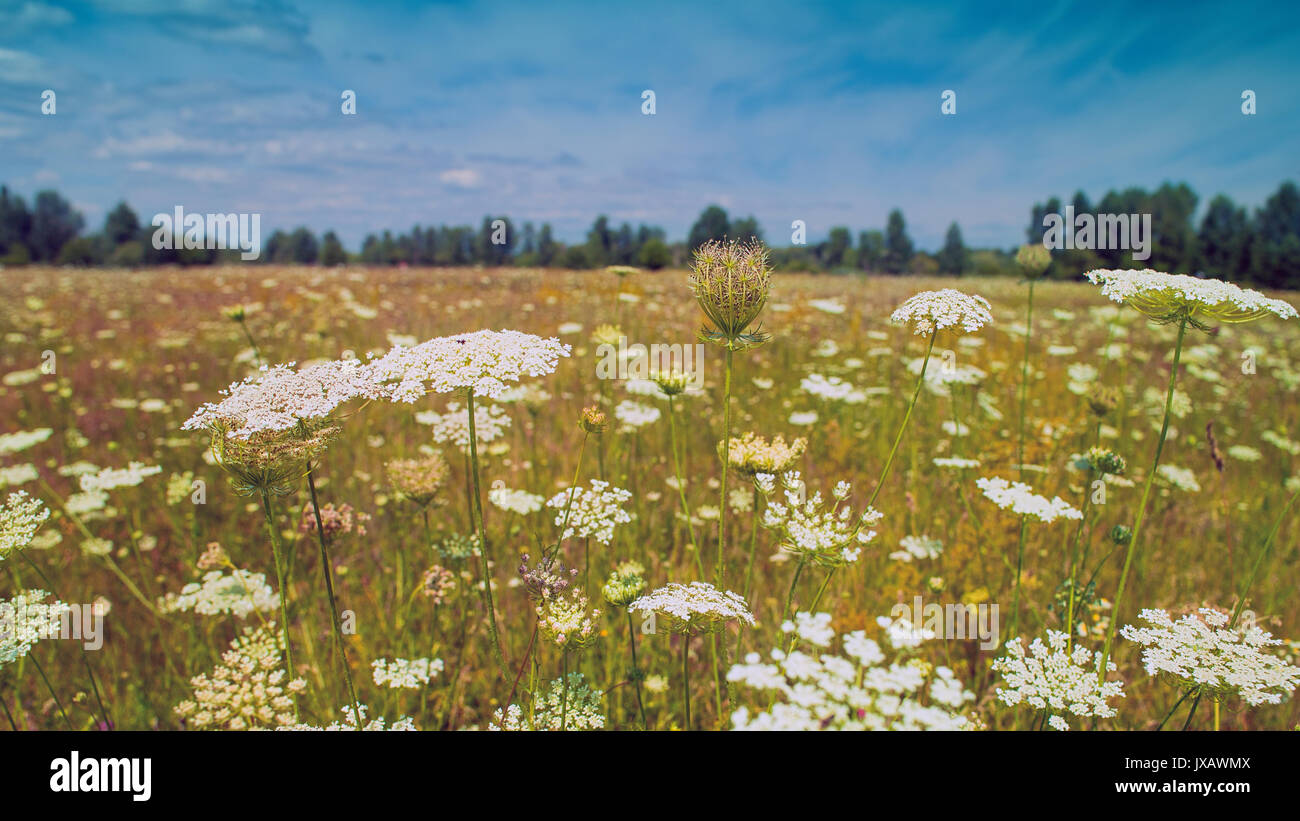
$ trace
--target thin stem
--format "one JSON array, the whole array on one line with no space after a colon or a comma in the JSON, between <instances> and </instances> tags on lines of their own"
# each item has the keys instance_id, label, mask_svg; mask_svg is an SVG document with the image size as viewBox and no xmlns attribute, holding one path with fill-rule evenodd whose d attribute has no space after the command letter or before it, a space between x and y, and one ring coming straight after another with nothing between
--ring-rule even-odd
<instances>
[{"instance_id":1,"label":"thin stem","mask_svg":"<svg viewBox=\"0 0 1300 821\"><path fill-rule=\"evenodd\" d=\"M469 426L471 472L473 489L472 494L474 525L478 536L484 588L484 596L488 611L489 627L495 659L503 679L508 679L509 675L497 630L490 564L488 557L488 546L481 501L480 473L477 446L473 389L467 390L467 407Z\"/></svg>"},{"instance_id":2,"label":"thin stem","mask_svg":"<svg viewBox=\"0 0 1300 821\"><path fill-rule=\"evenodd\" d=\"M336 648L346 683L357 730L363 729L359 707L347 657L346 648L343 641L332 577L332 565L329 555L311 463L308 460L306 476L311 497L317 528L318 541L320 546L322 567L331 614L333 633Z\"/></svg>"},{"instance_id":3,"label":"thin stem","mask_svg":"<svg viewBox=\"0 0 1300 821\"><path fill-rule=\"evenodd\" d=\"M1248 593L1266 557L1287 513L1300 495L1300 489L1292 495L1274 523L1267 537L1255 562L1250 576L1240 595L1238 602L1233 612L1229 627L1235 627L1244 608Z\"/></svg>"},{"instance_id":4,"label":"thin stem","mask_svg":"<svg viewBox=\"0 0 1300 821\"><path fill-rule=\"evenodd\" d=\"M719 496L717 566L715 570L716 581L715 586L721 591L725 583L725 525L727 508L726 497L731 435L731 406L733 351L730 345L726 348L725 359L724 402L724 431L723 448L721 454L721 479Z\"/></svg>"},{"instance_id":5,"label":"thin stem","mask_svg":"<svg viewBox=\"0 0 1300 821\"><path fill-rule=\"evenodd\" d=\"M260 493L265 520L272 547L279 588L279 594L286 667L290 681L295 678L291 643L289 632L290 623L288 609L288 597L287 570L284 559L281 538L274 525L271 503L268 491L263 487Z\"/></svg>"},{"instance_id":6,"label":"thin stem","mask_svg":"<svg viewBox=\"0 0 1300 821\"><path fill-rule=\"evenodd\" d=\"M94 697L104 723L104 730L111 729L111 721L101 697L97 679L91 666L84 642L79 644L82 661L89 679ZM18 553L37 574L42 580L46 588L56 600L63 601L54 585L40 567L27 555L26 551L19 550Z\"/></svg>"},{"instance_id":7,"label":"thin stem","mask_svg":"<svg viewBox=\"0 0 1300 821\"><path fill-rule=\"evenodd\" d=\"M682 649L681 653L683 681L683 701L685 720L683 729L690 730L691 726L688 652L689 636L686 634L682 634Z\"/></svg>"},{"instance_id":8,"label":"thin stem","mask_svg":"<svg viewBox=\"0 0 1300 821\"><path fill-rule=\"evenodd\" d=\"M1193 702L1185 722L1182 728L1183 731L1186 731L1190 725L1201 700L1203 694L1198 687L1195 700Z\"/></svg>"},{"instance_id":9,"label":"thin stem","mask_svg":"<svg viewBox=\"0 0 1300 821\"><path fill-rule=\"evenodd\" d=\"M637 658L634 626L630 611L625 611L629 632L629 644L631 653L632 667L631 676L634 683L637 702L642 721L643 729L649 730L642 696L640 672Z\"/></svg>"},{"instance_id":10,"label":"thin stem","mask_svg":"<svg viewBox=\"0 0 1300 821\"><path fill-rule=\"evenodd\" d=\"M900 426L878 481L867 505L868 509L872 508L877 497L883 486L896 455L897 450L909 423L911 415L918 399L924 380L935 341L935 334L931 332L925 357L911 398L908 405L903 422Z\"/></svg>"},{"instance_id":11,"label":"thin stem","mask_svg":"<svg viewBox=\"0 0 1300 821\"><path fill-rule=\"evenodd\" d=\"M695 556L699 576L702 582L704 575L701 553L695 534L691 518L690 508L684 490L684 482L678 450L673 397L668 396L668 412L670 423L670 442L674 463L674 468L677 488L685 517L688 534Z\"/></svg>"},{"instance_id":12,"label":"thin stem","mask_svg":"<svg viewBox=\"0 0 1300 821\"><path fill-rule=\"evenodd\" d=\"M1022 367L1022 377L1020 386L1018 436L1017 463L1018 479L1023 480L1026 407L1030 355L1032 332L1032 317L1035 280L1030 278L1029 285L1026 324L1025 352Z\"/></svg>"},{"instance_id":13,"label":"thin stem","mask_svg":"<svg viewBox=\"0 0 1300 821\"><path fill-rule=\"evenodd\" d=\"M1013 599L1013 616L1011 634L1014 637L1019 635L1018 628L1020 591L1023 561L1028 517L1022 515L1019 535L1017 560Z\"/></svg>"},{"instance_id":14,"label":"thin stem","mask_svg":"<svg viewBox=\"0 0 1300 821\"><path fill-rule=\"evenodd\" d=\"M1119 613L1132 561L1139 544L1139 538L1151 490L1156 474L1168 429L1181 352L1188 320L1184 318L1180 324L1168 386L1161 428L1153 461L1145 481L1143 492L1128 548L1117 593L1115 597L1099 670L1099 680L1104 681L1105 674L1116 627L1119 623Z\"/></svg>"},{"instance_id":15,"label":"thin stem","mask_svg":"<svg viewBox=\"0 0 1300 821\"><path fill-rule=\"evenodd\" d=\"M1168 721L1173 715L1179 706L1189 697L1195 692L1195 689L1189 689L1177 700L1164 717L1160 723L1154 730L1161 731Z\"/></svg>"}]
</instances>

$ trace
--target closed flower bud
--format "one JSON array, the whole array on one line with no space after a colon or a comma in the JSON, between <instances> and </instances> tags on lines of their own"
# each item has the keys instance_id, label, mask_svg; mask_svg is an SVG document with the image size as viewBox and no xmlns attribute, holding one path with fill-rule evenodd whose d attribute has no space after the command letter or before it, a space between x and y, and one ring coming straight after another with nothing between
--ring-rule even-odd
<instances>
[{"instance_id":1,"label":"closed flower bud","mask_svg":"<svg viewBox=\"0 0 1300 821\"><path fill-rule=\"evenodd\" d=\"M590 406L583 409L580 419L579 425L584 432L598 434L602 433L606 428L608 424L606 414L595 406Z\"/></svg>"},{"instance_id":2,"label":"closed flower bud","mask_svg":"<svg viewBox=\"0 0 1300 821\"><path fill-rule=\"evenodd\" d=\"M1040 243L1021 245L1015 257L1015 262L1027 279L1034 279L1042 275L1051 264L1051 255L1047 248Z\"/></svg>"}]
</instances>

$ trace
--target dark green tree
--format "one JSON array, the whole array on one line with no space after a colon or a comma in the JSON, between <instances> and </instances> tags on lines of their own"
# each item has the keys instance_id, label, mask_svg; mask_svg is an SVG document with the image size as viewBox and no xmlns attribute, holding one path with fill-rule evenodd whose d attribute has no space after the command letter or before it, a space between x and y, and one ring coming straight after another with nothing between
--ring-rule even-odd
<instances>
[{"instance_id":1,"label":"dark green tree","mask_svg":"<svg viewBox=\"0 0 1300 821\"><path fill-rule=\"evenodd\" d=\"M960 276L964 273L967 267L967 252L958 223L954 222L948 228L943 246L937 257L938 268L941 273Z\"/></svg>"},{"instance_id":2,"label":"dark green tree","mask_svg":"<svg viewBox=\"0 0 1300 821\"><path fill-rule=\"evenodd\" d=\"M914 253L914 246L912 240L907 236L905 221L901 210L895 209L889 213L885 234L885 252L882 266L885 271L892 274L900 274L906 271Z\"/></svg>"},{"instance_id":3,"label":"dark green tree","mask_svg":"<svg viewBox=\"0 0 1300 821\"><path fill-rule=\"evenodd\" d=\"M690 230L687 243L688 249L692 252L709 240L722 240L727 238L731 233L728 215L724 209L716 205L710 205L702 213Z\"/></svg>"}]
</instances>

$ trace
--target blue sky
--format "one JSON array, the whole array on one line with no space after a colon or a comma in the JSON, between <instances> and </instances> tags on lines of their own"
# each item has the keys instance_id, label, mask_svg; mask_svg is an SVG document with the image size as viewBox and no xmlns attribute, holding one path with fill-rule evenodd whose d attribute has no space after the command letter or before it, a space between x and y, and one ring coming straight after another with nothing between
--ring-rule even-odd
<instances>
[{"instance_id":1,"label":"blue sky","mask_svg":"<svg viewBox=\"0 0 1300 821\"><path fill-rule=\"evenodd\" d=\"M52 186L71 198L95 229L120 197L147 218L157 211L260 212L265 227L335 228L352 249L368 231L442 222L477 224L486 213L553 224L562 239L580 239L596 214L659 225L679 239L709 202L758 217L773 245L788 245L791 220L805 219L811 239L842 223L855 230L882 227L889 209L900 206L920 247L934 248L955 219L971 245L1010 246L1022 241L1031 204L1081 188L1096 200L1107 188L1186 180L1206 201L1217 192L1256 206L1284 179L1300 179L1300 13L1295 4L961 3L814 4L751 2L467 3L295 0L0 0L0 179L25 195ZM57 115L40 115L40 94L46 87L57 91ZM341 90L356 90L357 116L340 113ZM1241 90L1256 91L1258 114L1240 114ZM940 115L940 94L957 91L957 115ZM657 114L641 114L641 90L656 91Z\"/></svg>"}]
</instances>

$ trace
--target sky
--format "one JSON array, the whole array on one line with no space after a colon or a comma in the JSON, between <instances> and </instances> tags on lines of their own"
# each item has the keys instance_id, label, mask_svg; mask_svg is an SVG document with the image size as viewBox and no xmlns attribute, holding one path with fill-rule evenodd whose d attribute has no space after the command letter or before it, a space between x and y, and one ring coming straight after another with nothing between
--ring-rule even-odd
<instances>
[{"instance_id":1,"label":"sky","mask_svg":"<svg viewBox=\"0 0 1300 821\"><path fill-rule=\"evenodd\" d=\"M124 198L143 216L172 211L261 213L263 228L335 229L353 250L367 232L443 223L477 225L486 214L553 224L558 238L580 241L595 217L657 225L679 240L706 205L717 203L735 216L756 215L772 245L788 245L793 220L803 220L813 241L837 225L881 229L891 208L901 208L919 247L936 248L951 221L959 222L968 245L1011 247L1023 241L1032 204L1083 189L1094 201L1109 189L1185 180L1206 202L1217 192L1256 207L1284 180L1300 178L1300 4L1251 4L1016 3L562 2L411 2L308 0L0 0L0 180L25 196L52 187L71 199L95 230L115 203ZM1256 92L1256 115L1240 112L1245 88ZM45 89L56 91L56 114L40 113ZM343 90L356 93L356 115L341 112ZM956 93L956 114L941 113L943 91ZM644 90L655 93L655 114L642 113Z\"/></svg>"}]
</instances>

